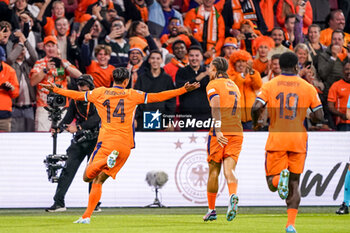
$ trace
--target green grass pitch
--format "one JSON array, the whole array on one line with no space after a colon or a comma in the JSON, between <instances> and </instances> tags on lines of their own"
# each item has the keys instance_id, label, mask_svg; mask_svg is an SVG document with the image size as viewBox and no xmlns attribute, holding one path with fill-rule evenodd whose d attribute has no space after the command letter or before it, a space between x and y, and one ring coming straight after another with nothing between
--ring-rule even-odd
<instances>
[{"instance_id":1,"label":"green grass pitch","mask_svg":"<svg viewBox=\"0 0 350 233\"><path fill-rule=\"evenodd\" d=\"M217 207L218 217L217 221L209 222L203 222L202 217L206 213L206 208L103 208L103 212L93 214L90 225L78 224L71 223L78 219L84 211L84 209L69 209L65 212L59 213L46 213L41 209L0 209L0 233L50 233L89 232L93 233L128 232L137 233L142 232L159 233L166 233L179 232L183 233L194 232L215 232L219 233L226 232L244 233L263 232L270 233L285 232L285 226L287 219L285 208L281 207L240 207L238 216L231 222L227 222L225 216L226 208ZM300 207L298 216L296 222L296 228L299 233L311 233L350 232L350 215L338 216L334 213L337 207Z\"/></svg>"}]
</instances>

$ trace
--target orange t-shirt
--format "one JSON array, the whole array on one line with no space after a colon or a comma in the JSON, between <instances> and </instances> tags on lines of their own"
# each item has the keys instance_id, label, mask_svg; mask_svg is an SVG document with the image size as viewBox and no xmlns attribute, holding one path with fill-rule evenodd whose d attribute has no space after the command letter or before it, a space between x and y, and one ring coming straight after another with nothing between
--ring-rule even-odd
<instances>
[{"instance_id":1,"label":"orange t-shirt","mask_svg":"<svg viewBox=\"0 0 350 233\"><path fill-rule=\"evenodd\" d=\"M224 78L217 78L217 79L210 81L206 88L207 95L209 103L214 96L220 96L220 103L221 125L221 132L225 135L243 135L242 132L243 130L241 122L241 112L240 101L241 95L239 90L236 84L232 80ZM211 128L210 133L211 135L215 135L215 129Z\"/></svg>"},{"instance_id":2,"label":"orange t-shirt","mask_svg":"<svg viewBox=\"0 0 350 233\"><path fill-rule=\"evenodd\" d=\"M316 90L312 85L298 76L282 74L273 79L262 86L261 93L258 95L257 100L267 105L270 120L269 133L265 149L268 151L288 151L302 153L306 153L307 135L306 130L303 124L309 107L314 111L315 111L323 107L322 106Z\"/></svg>"},{"instance_id":3,"label":"orange t-shirt","mask_svg":"<svg viewBox=\"0 0 350 233\"><path fill-rule=\"evenodd\" d=\"M103 69L97 62L93 60L90 65L86 67L86 73L91 75L93 77L93 81L96 88L104 86L105 87L110 87L113 82L113 72L115 68L114 66L110 65L108 65L106 69Z\"/></svg>"},{"instance_id":4,"label":"orange t-shirt","mask_svg":"<svg viewBox=\"0 0 350 233\"><path fill-rule=\"evenodd\" d=\"M69 97L76 100L83 100L91 102L96 106L99 115L101 119L101 126L99 134L98 141L110 141L113 136L113 140L132 148L134 147L134 116L137 105L143 103L145 104L155 102L161 102L179 95L186 93L186 89L184 87L172 90L155 93L147 93L132 89L125 89L119 86L115 86L111 88L102 87L86 92L81 92L63 89L55 87L53 91L56 93Z\"/></svg>"},{"instance_id":5,"label":"orange t-shirt","mask_svg":"<svg viewBox=\"0 0 350 233\"><path fill-rule=\"evenodd\" d=\"M341 80L334 82L330 89L329 88L328 99L329 102L333 102L335 103L335 107L339 112L347 114L346 113L346 111L348 100L350 93L350 83L345 82L342 78ZM350 120L343 120L339 117L337 117L336 122L337 125L341 123L350 124Z\"/></svg>"},{"instance_id":6,"label":"orange t-shirt","mask_svg":"<svg viewBox=\"0 0 350 233\"><path fill-rule=\"evenodd\" d=\"M333 30L330 28L326 28L320 32L320 43L326 46L329 46L331 43ZM343 34L345 34L343 47L344 46L345 48L350 42L350 34L346 33Z\"/></svg>"},{"instance_id":7,"label":"orange t-shirt","mask_svg":"<svg viewBox=\"0 0 350 233\"><path fill-rule=\"evenodd\" d=\"M258 58L254 60L253 63L253 69L257 70L260 74L263 74L267 69L268 71L268 60L267 62L263 62Z\"/></svg>"}]
</instances>

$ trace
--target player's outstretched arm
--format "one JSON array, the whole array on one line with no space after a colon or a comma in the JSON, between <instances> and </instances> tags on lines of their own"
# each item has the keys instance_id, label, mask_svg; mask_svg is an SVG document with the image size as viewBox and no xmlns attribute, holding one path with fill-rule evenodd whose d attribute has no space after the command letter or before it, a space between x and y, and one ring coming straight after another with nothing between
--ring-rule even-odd
<instances>
[{"instance_id":1,"label":"player's outstretched arm","mask_svg":"<svg viewBox=\"0 0 350 233\"><path fill-rule=\"evenodd\" d=\"M187 82L183 87L177 89L165 91L157 93L148 93L146 99L145 103L161 102L175 97L194 90L198 88L199 88L200 84L199 82L195 82L191 84Z\"/></svg>"},{"instance_id":2,"label":"player's outstretched arm","mask_svg":"<svg viewBox=\"0 0 350 233\"><path fill-rule=\"evenodd\" d=\"M85 100L85 92L82 92L70 90L65 90L57 87L54 83L50 82L48 83L50 84L38 84L41 86L49 90L49 91L53 91L55 93L68 97L73 99L82 101Z\"/></svg>"}]
</instances>

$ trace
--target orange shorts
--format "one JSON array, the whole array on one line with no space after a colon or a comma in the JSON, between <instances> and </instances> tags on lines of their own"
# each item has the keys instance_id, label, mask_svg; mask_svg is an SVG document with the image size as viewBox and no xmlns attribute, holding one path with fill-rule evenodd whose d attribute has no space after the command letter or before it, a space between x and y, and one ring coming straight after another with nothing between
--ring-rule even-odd
<instances>
[{"instance_id":1,"label":"orange shorts","mask_svg":"<svg viewBox=\"0 0 350 233\"><path fill-rule=\"evenodd\" d=\"M110 140L106 141L102 141L97 143L94 151L89 161L89 165L102 159L106 159L111 153L114 150L118 150L119 154L116 160L116 165L112 168L111 169L106 166L106 167L101 170L101 171L115 179L116 175L123 166L129 157L131 148L130 147L123 144L120 144L120 141Z\"/></svg>"},{"instance_id":2,"label":"orange shorts","mask_svg":"<svg viewBox=\"0 0 350 233\"><path fill-rule=\"evenodd\" d=\"M265 158L265 168L266 176L276 175L280 174L281 170L287 169L291 172L297 174L301 174L303 171L306 157L306 153L302 153L285 151L266 151Z\"/></svg>"},{"instance_id":3,"label":"orange shorts","mask_svg":"<svg viewBox=\"0 0 350 233\"><path fill-rule=\"evenodd\" d=\"M225 136L228 140L228 144L223 147L221 147L217 141L216 136L209 135L207 149L208 156L207 160L208 162L213 161L217 163L222 163L223 159L228 157L232 157L235 161L237 164L238 159L242 146L243 140L243 136L231 135L225 135Z\"/></svg>"}]
</instances>

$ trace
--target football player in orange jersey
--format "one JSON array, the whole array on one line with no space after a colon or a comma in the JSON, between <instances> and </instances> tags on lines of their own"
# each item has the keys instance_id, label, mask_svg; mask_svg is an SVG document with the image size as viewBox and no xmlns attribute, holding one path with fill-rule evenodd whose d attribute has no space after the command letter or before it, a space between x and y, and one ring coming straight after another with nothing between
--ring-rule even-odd
<instances>
[{"instance_id":1,"label":"football player in orange jersey","mask_svg":"<svg viewBox=\"0 0 350 233\"><path fill-rule=\"evenodd\" d=\"M287 206L288 220L286 226L286 232L296 232L294 224L297 214L300 201L299 183L300 175L303 171L305 162L307 146L307 132L303 125L306 115L307 109L311 108L312 112L310 115L312 122L322 121L323 117L323 113L322 106L315 88L297 75L299 70L297 56L291 52L286 52L281 55L279 61L282 72L282 74L264 84L252 108L252 114L253 124L255 129L259 129L258 120L266 104L268 107L268 113L270 118L269 135L266 144L265 169L268 186L271 191L278 191L279 196L286 201Z\"/></svg>"},{"instance_id":2,"label":"football player in orange jersey","mask_svg":"<svg viewBox=\"0 0 350 233\"><path fill-rule=\"evenodd\" d=\"M236 217L238 200L237 191L237 178L234 171L237 163L243 140L243 130L241 122L240 103L240 99L241 95L237 86L227 75L228 63L226 59L221 57L217 57L210 64L209 69L210 81L206 88L208 98L212 112L212 117L215 122L215 127L210 129L208 141L208 156L207 160L209 164L209 173L207 185L207 189L208 205L209 209L207 213L203 218L204 221L212 220L216 220L215 202L218 189L218 178L221 168L221 164L223 164L225 178L226 178L230 195L228 209L226 217L228 221L232 221Z\"/></svg>"},{"instance_id":3,"label":"football player in orange jersey","mask_svg":"<svg viewBox=\"0 0 350 233\"><path fill-rule=\"evenodd\" d=\"M113 72L114 83L112 88L101 87L88 92L79 92L57 88L54 84L43 84L42 86L58 94L66 96L76 100L84 100L94 103L101 119L101 126L96 147L85 170L83 178L85 182L93 182L89 197L88 207L82 217L73 223L89 224L92 213L102 194L102 185L110 175L114 180L119 170L121 169L128 158L131 150L134 146L134 133L133 122L135 110L138 104L156 102L161 102L193 90L199 87L199 83L197 82L191 84L187 83L182 87L177 89L158 93L147 93L130 89L125 89L129 82L129 71L125 68L116 68Z\"/></svg>"}]
</instances>

